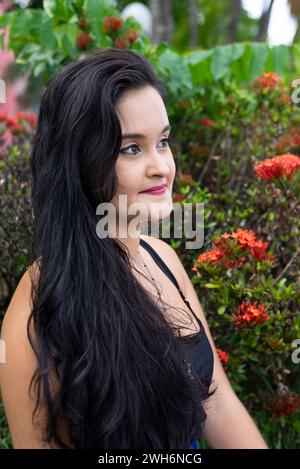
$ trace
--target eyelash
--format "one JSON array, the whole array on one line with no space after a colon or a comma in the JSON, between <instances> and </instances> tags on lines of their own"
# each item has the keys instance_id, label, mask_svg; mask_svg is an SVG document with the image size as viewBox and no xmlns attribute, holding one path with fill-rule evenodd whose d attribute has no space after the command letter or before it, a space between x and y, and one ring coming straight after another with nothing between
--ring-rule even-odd
<instances>
[{"instance_id":1,"label":"eyelash","mask_svg":"<svg viewBox=\"0 0 300 469\"><path fill-rule=\"evenodd\" d=\"M125 153L129 155L130 156L136 156L137 153L133 154L134 153L126 153L126 150L128 150L132 148L138 147L140 145L136 144L132 144L127 147L125 147L119 151L121 152L119 153ZM171 142L171 136L169 136L169 137L161 139L160 142L167 142L169 147L169 143ZM168 147L163 147L166 148Z\"/></svg>"}]
</instances>

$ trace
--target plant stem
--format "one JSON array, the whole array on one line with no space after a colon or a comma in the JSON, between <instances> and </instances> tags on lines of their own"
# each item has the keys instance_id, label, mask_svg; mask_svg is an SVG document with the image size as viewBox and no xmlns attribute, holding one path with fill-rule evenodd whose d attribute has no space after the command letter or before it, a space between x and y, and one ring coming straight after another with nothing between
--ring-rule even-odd
<instances>
[{"instance_id":1,"label":"plant stem","mask_svg":"<svg viewBox=\"0 0 300 469\"><path fill-rule=\"evenodd\" d=\"M299 248L286 265L280 273L272 283L271 286L272 287L279 281L288 270L296 258L300 253L300 248Z\"/></svg>"}]
</instances>

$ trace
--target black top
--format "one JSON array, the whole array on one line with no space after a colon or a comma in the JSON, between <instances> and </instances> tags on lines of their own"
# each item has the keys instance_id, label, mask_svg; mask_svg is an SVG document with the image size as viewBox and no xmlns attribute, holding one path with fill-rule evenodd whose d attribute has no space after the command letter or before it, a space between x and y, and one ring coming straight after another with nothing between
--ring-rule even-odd
<instances>
[{"instance_id":1,"label":"black top","mask_svg":"<svg viewBox=\"0 0 300 469\"><path fill-rule=\"evenodd\" d=\"M186 355L188 360L187 363L192 374L195 373L200 377L207 391L212 379L214 361L213 352L201 321L196 315L192 309L189 302L185 297L175 277L162 259L152 247L147 242L140 238L140 245L144 247L149 253L157 264L177 288L183 300L190 310L196 319L200 327L200 331L188 337L180 336L179 338L184 346ZM195 438L200 437L201 435L201 428L194 428ZM205 420L206 414L203 409L201 409L200 421Z\"/></svg>"}]
</instances>

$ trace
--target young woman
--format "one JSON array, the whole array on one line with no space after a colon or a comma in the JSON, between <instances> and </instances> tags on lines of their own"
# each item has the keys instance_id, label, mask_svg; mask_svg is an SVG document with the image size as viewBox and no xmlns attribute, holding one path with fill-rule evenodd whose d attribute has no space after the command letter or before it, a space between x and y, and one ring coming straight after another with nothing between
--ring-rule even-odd
<instances>
[{"instance_id":1,"label":"young woman","mask_svg":"<svg viewBox=\"0 0 300 469\"><path fill-rule=\"evenodd\" d=\"M6 343L7 360L1 367L1 391L15 448L198 448L197 440L201 435L215 448L267 448L265 443L253 421L231 387L221 365L203 312L191 281L176 253L166 241L137 232L137 236L121 232L134 220L129 208L139 202L143 221L163 220L171 213L175 164L169 144L170 125L166 109L166 94L164 86L145 57L131 50L104 49L64 68L47 88L42 97L32 152L32 195L34 231L33 253L30 266L21 279L4 318L1 337ZM105 235L104 225L99 224L99 205L108 203L116 210L115 235L110 226ZM165 186L161 191L149 191L156 186Z\"/></svg>"}]
</instances>

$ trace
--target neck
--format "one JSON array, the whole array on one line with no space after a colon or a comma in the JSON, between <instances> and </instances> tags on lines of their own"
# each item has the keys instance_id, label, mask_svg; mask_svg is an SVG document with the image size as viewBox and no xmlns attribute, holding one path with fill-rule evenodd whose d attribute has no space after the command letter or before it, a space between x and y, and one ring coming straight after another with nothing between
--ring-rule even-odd
<instances>
[{"instance_id":1,"label":"neck","mask_svg":"<svg viewBox=\"0 0 300 469\"><path fill-rule=\"evenodd\" d=\"M139 225L135 233L136 238L129 235L128 232L130 230L127 230L127 235L123 236L119 233L119 229L117 227L116 232L116 237L122 244L126 246L129 252L129 256L131 261L134 262L138 262L139 256L140 235L141 233L141 226Z\"/></svg>"}]
</instances>

